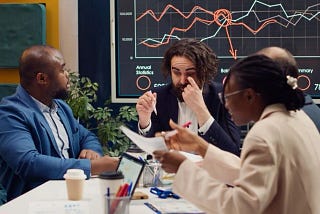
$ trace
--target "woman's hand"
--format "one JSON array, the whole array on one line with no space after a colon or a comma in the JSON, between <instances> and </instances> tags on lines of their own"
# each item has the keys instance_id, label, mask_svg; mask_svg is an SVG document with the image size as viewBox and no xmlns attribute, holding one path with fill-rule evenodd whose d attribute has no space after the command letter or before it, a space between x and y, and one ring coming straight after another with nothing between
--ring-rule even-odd
<instances>
[{"instance_id":1,"label":"woman's hand","mask_svg":"<svg viewBox=\"0 0 320 214\"><path fill-rule=\"evenodd\" d=\"M158 150L153 152L154 156L161 164L162 169L168 173L175 173L177 172L180 165L186 158L185 156L176 151L164 151Z\"/></svg>"},{"instance_id":2,"label":"woman's hand","mask_svg":"<svg viewBox=\"0 0 320 214\"><path fill-rule=\"evenodd\" d=\"M169 149L178 150L194 153L202 155L204 158L204 155L207 149L208 145L208 143L196 134L192 132L187 129L182 127L170 120L169 124L173 130L174 129L176 133L175 135L168 137L167 136L167 132L162 132L161 134L165 139L166 144Z\"/></svg>"}]
</instances>

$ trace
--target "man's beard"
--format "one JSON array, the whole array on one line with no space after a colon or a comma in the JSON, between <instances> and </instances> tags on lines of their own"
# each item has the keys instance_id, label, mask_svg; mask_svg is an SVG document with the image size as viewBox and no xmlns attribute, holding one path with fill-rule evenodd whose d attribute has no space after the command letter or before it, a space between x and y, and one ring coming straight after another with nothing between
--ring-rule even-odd
<instances>
[{"instance_id":1,"label":"man's beard","mask_svg":"<svg viewBox=\"0 0 320 214\"><path fill-rule=\"evenodd\" d=\"M173 85L173 89L174 93L180 102L184 102L184 101L182 94L183 90L184 92L184 88L190 83L185 83L187 84L181 84Z\"/></svg>"},{"instance_id":2,"label":"man's beard","mask_svg":"<svg viewBox=\"0 0 320 214\"><path fill-rule=\"evenodd\" d=\"M62 90L57 91L54 97L55 99L59 99L66 100L69 96L69 91L64 89L60 89Z\"/></svg>"}]
</instances>

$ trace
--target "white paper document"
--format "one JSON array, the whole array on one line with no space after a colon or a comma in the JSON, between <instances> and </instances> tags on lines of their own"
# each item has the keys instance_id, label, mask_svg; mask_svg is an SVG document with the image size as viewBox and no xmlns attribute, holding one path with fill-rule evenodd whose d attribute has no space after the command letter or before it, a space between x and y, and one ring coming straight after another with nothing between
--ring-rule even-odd
<instances>
[{"instance_id":1,"label":"white paper document","mask_svg":"<svg viewBox=\"0 0 320 214\"><path fill-rule=\"evenodd\" d=\"M168 150L163 137L145 137L135 132L124 126L120 126L120 130L130 139L141 149L145 151L146 153L151 154L156 150ZM190 160L194 162L198 162L203 160L203 158L199 155L194 154L182 151L178 151L185 156Z\"/></svg>"},{"instance_id":2,"label":"white paper document","mask_svg":"<svg viewBox=\"0 0 320 214\"><path fill-rule=\"evenodd\" d=\"M89 214L90 212L89 205L89 201L72 201L63 200L59 201L35 201L30 203L29 206L28 214Z\"/></svg>"},{"instance_id":3,"label":"white paper document","mask_svg":"<svg viewBox=\"0 0 320 214\"><path fill-rule=\"evenodd\" d=\"M179 200L169 200L171 201L163 200L153 200L155 201L150 200L150 203L146 203L150 205L151 204L154 210L152 211L162 214L202 214L206 213L204 212L191 203L186 200L182 199L177 199ZM149 208L151 207L147 205Z\"/></svg>"},{"instance_id":4,"label":"white paper document","mask_svg":"<svg viewBox=\"0 0 320 214\"><path fill-rule=\"evenodd\" d=\"M141 149L145 151L146 153L151 154L156 150L168 150L168 149L163 138L164 137L146 137L142 136L135 132L131 130L124 126L120 126L120 130L130 139Z\"/></svg>"}]
</instances>

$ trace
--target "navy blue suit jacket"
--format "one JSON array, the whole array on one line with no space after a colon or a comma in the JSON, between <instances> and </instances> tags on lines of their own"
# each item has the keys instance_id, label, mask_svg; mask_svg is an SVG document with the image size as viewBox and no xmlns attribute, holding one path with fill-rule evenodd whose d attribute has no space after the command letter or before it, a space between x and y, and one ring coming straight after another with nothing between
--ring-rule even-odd
<instances>
[{"instance_id":1,"label":"navy blue suit jacket","mask_svg":"<svg viewBox=\"0 0 320 214\"><path fill-rule=\"evenodd\" d=\"M207 141L223 150L239 155L240 133L240 129L234 123L231 119L230 115L220 101L218 93L222 91L222 85L214 82L213 82L205 86L203 93L204 100L209 111L215 120L207 132L203 135L199 134L201 136ZM147 134L147 136L153 136L157 132L171 130L171 128L169 125L169 120L171 119L176 123L178 119L178 103L177 98L174 94L172 90L172 84L165 85L167 86L157 88L153 91L157 93L157 100L156 104L157 114L156 116L153 112L151 117L152 125L151 129Z\"/></svg>"},{"instance_id":2,"label":"navy blue suit jacket","mask_svg":"<svg viewBox=\"0 0 320 214\"><path fill-rule=\"evenodd\" d=\"M313 101L310 95L306 94L305 95L305 104L302 109L312 120L318 129L319 133L320 131L320 109Z\"/></svg>"},{"instance_id":3,"label":"navy blue suit jacket","mask_svg":"<svg viewBox=\"0 0 320 214\"><path fill-rule=\"evenodd\" d=\"M65 128L69 138L69 155L70 159L62 159L53 134L44 116L30 95L19 85L15 94L11 96L3 98L0 104L0 183L4 186L7 191L8 201L49 180L63 179L63 176L67 169L75 168L83 169L89 178L91 170L91 164L89 159L78 159L81 150L86 149L90 149L95 151L102 155L102 148L96 136L81 125L75 119L71 110L67 104L61 100L54 100L58 106L58 114Z\"/></svg>"}]
</instances>

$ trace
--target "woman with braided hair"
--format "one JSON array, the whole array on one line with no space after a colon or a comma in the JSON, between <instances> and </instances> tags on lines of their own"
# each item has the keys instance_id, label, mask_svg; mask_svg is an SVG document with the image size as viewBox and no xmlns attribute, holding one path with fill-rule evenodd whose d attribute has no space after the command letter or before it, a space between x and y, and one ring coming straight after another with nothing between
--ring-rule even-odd
<instances>
[{"instance_id":1,"label":"woman with braided hair","mask_svg":"<svg viewBox=\"0 0 320 214\"><path fill-rule=\"evenodd\" d=\"M178 144L182 150L196 152L204 158L201 166L192 162L178 152L172 151L155 151L154 155L161 163L164 170L171 173L176 173L173 185L173 191L196 205L207 213L231 214L246 213L281 214L287 213L294 214L311 214L320 213L320 175L318 171L320 164L320 135L315 125L311 120L301 109L304 104L304 94L298 87L296 78L286 74L276 62L264 55L253 55L239 61L231 67L225 81L223 93L221 97L233 120L238 125L242 125L252 121L254 124L245 138L240 158L223 151L180 126L170 121L171 127L178 131L176 135L169 138L166 143L173 148Z\"/></svg>"}]
</instances>

